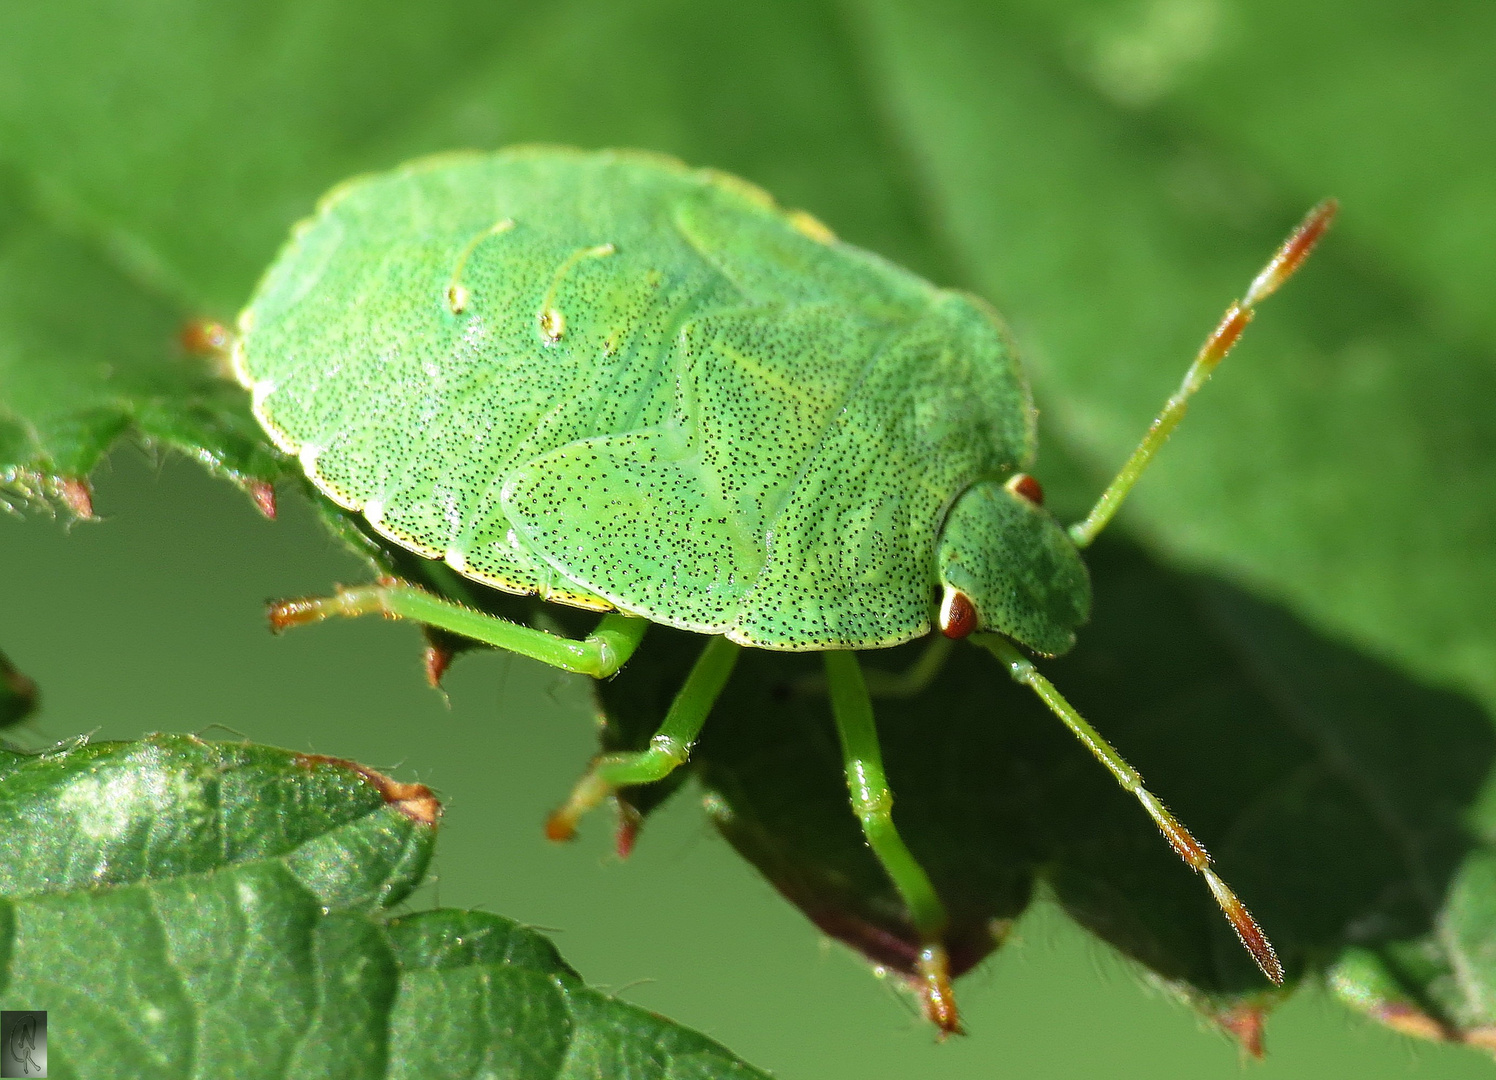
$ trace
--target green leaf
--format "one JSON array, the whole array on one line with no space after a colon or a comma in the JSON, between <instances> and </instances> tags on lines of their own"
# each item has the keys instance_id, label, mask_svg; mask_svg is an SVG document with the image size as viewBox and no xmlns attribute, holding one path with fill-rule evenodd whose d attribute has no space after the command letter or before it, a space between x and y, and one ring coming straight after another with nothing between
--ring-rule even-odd
<instances>
[{"instance_id":1,"label":"green leaf","mask_svg":"<svg viewBox=\"0 0 1496 1080\"><path fill-rule=\"evenodd\" d=\"M132 282L85 243L51 225L29 209L16 183L0 183L0 508L6 507L5 496L59 504L79 518L93 514L87 477L127 429L149 442L184 452L215 472L254 490L278 476L283 468L251 417L242 393L216 376L206 361L185 355L175 336L184 316Z\"/></svg>"},{"instance_id":2,"label":"green leaf","mask_svg":"<svg viewBox=\"0 0 1496 1080\"><path fill-rule=\"evenodd\" d=\"M506 1076L761 1077L710 1040L585 986L543 936L490 913L438 909L388 921L384 913L410 893L429 863L441 807L425 786L399 783L354 763L243 744L218 744L163 734L133 743L77 743L34 755L0 749L0 920L4 926L0 1004L49 1012L52 1075L84 1077L273 1076L461 1077L486 1073Z\"/></svg>"},{"instance_id":3,"label":"green leaf","mask_svg":"<svg viewBox=\"0 0 1496 1080\"><path fill-rule=\"evenodd\" d=\"M1041 472L1053 502L1077 512L1134 442L1204 332L1301 210L1325 193L1343 197L1342 221L1302 276L1269 305L1122 518L1156 555L1203 564L1293 609L1286 641L1324 632L1354 644L1324 647L1405 689L1435 681L1496 707L1496 439L1489 284L1492 148L1484 6L1468 0L1409 19L1397 5L1105 1L1097 3L719 2L380 5L356 10L325 0L243 12L167 0L115 0L102 4L9 5L0 10L0 160L15 176L0 196L0 481L87 508L80 479L126 425L250 479L275 475L237 397L170 352L185 316L229 317L295 220L337 179L432 150L526 140L645 146L739 172L822 217L841 234L948 283L978 288L1011 317L1037 383L1047 429ZM1474 1033L1490 1022L1482 991L1462 974L1490 941L1478 916L1492 897L1473 856L1418 901L1460 933L1394 932L1386 948L1341 952L1334 983L1353 1001L1410 1031ZM1273 654L1275 627L1231 638L1217 627L1208 638L1238 661L1196 665L1188 635L1164 652L1170 673L1147 681L1122 668L1090 712L1114 736L1113 697L1193 685L1207 715L1239 691L1248 656L1304 699L1362 702L1357 680ZM1445 761L1417 699L1401 692L1330 713L1370 746L1420 737L1417 760ZM1145 759L1160 788L1210 840L1209 808L1197 817ZM984 667L960 693L1009 695ZM993 911L1021 905L1023 878L994 891ZM467 588L437 568L408 570L460 596ZM665 701L637 684L639 725ZM1269 731L1287 707L1253 699ZM1209 726L1181 724L1176 741L1189 745ZM1490 830L1478 805L1471 826L1482 845ZM1259 886L1225 867L1250 900ZM1308 919L1318 900L1293 894ZM1414 828L1404 862L1423 849ZM1214 754L1198 775L1220 775ZM1274 851L1301 850L1291 834Z\"/></svg>"},{"instance_id":4,"label":"green leaf","mask_svg":"<svg viewBox=\"0 0 1496 1080\"><path fill-rule=\"evenodd\" d=\"M392 1056L400 1063L390 1075L416 1077L491 1075L522 1078L589 1077L755 1078L766 1075L737 1060L710 1039L585 986L543 936L499 917L477 912L437 910L392 922L388 935L402 974L391 1039Z\"/></svg>"},{"instance_id":5,"label":"green leaf","mask_svg":"<svg viewBox=\"0 0 1496 1080\"><path fill-rule=\"evenodd\" d=\"M868 0L856 6L882 94L909 146L932 210L973 282L1014 319L1054 433L1084 462L1093 493L1132 447L1204 335L1289 228L1320 197L1340 195L1344 213L1301 276L1270 301L1129 507L1128 520L1162 552L1219 568L1430 678L1464 684L1496 706L1496 497L1496 367L1488 291L1492 153L1488 115L1469 115L1492 77L1477 42L1492 13L1477 1L1446 7L1412 31L1392 4L1370 18L1333 4L1307 19L1298 4L978 3Z\"/></svg>"}]
</instances>

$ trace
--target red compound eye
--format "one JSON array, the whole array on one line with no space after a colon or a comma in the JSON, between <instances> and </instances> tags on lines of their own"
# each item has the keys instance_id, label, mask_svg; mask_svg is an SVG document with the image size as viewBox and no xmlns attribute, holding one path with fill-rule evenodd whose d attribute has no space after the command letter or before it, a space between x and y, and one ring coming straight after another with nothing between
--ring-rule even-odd
<instances>
[{"instance_id":1,"label":"red compound eye","mask_svg":"<svg viewBox=\"0 0 1496 1080\"><path fill-rule=\"evenodd\" d=\"M977 627L977 613L973 603L966 595L954 589L947 588L943 597L939 615L939 624L941 632L949 639L961 639L970 635Z\"/></svg>"},{"instance_id":2,"label":"red compound eye","mask_svg":"<svg viewBox=\"0 0 1496 1080\"><path fill-rule=\"evenodd\" d=\"M1044 501L1043 489L1037 480L1028 474L1017 473L1007 482L1006 488L1036 506L1042 506Z\"/></svg>"}]
</instances>

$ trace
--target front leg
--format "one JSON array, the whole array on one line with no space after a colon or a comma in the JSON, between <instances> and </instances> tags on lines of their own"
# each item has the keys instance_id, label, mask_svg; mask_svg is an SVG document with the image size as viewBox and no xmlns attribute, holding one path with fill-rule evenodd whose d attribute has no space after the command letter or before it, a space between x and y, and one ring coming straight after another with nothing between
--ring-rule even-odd
<instances>
[{"instance_id":1,"label":"front leg","mask_svg":"<svg viewBox=\"0 0 1496 1080\"><path fill-rule=\"evenodd\" d=\"M646 750L605 754L599 757L575 787L567 802L550 816L546 824L546 835L553 840L573 839L579 818L621 787L642 785L662 779L685 762L711 709L727 682L742 648L723 636L712 636L704 648ZM628 855L637 826L626 819L619 830L619 855Z\"/></svg>"}]
</instances>

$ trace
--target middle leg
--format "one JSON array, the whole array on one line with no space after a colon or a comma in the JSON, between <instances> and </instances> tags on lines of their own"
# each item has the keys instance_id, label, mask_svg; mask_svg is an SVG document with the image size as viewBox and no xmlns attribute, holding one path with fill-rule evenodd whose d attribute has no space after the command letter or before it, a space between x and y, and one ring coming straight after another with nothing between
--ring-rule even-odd
<instances>
[{"instance_id":1,"label":"middle leg","mask_svg":"<svg viewBox=\"0 0 1496 1080\"><path fill-rule=\"evenodd\" d=\"M924 1009L929 1019L945 1033L962 1031L949 976L949 965L943 939L949 918L929 878L905 844L892 819L893 796L884 771L871 700L856 654L849 651L828 651L823 654L832 707L843 751L844 768L852 805L868 843L909 910L921 947L916 967L921 980Z\"/></svg>"}]
</instances>

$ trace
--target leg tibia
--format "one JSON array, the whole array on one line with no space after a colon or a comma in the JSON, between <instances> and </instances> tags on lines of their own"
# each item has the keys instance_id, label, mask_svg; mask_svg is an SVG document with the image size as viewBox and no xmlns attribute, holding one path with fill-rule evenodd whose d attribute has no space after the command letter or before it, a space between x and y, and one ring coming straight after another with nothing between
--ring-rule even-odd
<instances>
[{"instance_id":1,"label":"leg tibia","mask_svg":"<svg viewBox=\"0 0 1496 1080\"><path fill-rule=\"evenodd\" d=\"M926 1015L945 1032L960 1032L960 1023L950 984L948 962L943 942L948 916L927 874L914 858L898 832L892 818L893 796L886 779L869 695L855 652L829 651L823 654L832 708L842 746L845 774L853 808L869 845L907 907L922 949L916 966Z\"/></svg>"},{"instance_id":2,"label":"leg tibia","mask_svg":"<svg viewBox=\"0 0 1496 1080\"><path fill-rule=\"evenodd\" d=\"M955 641L939 633L933 633L917 658L904 670L892 671L877 667L866 668L862 674L869 694L873 699L915 697L924 691L941 671ZM827 693L827 680L824 672L807 672L795 681L795 689L801 693L823 695Z\"/></svg>"},{"instance_id":3,"label":"leg tibia","mask_svg":"<svg viewBox=\"0 0 1496 1080\"><path fill-rule=\"evenodd\" d=\"M570 640L457 604L402 582L387 580L377 584L339 590L334 596L275 602L268 609L272 628L278 630L337 617L354 617L372 614L408 619L547 663L560 669L602 678L612 675L626 662L641 641L649 623L644 619L615 612L602 617L593 633L582 641Z\"/></svg>"},{"instance_id":4,"label":"leg tibia","mask_svg":"<svg viewBox=\"0 0 1496 1080\"><path fill-rule=\"evenodd\" d=\"M549 839L562 840L573 838L579 818L621 787L639 785L662 779L685 762L706 718L730 676L741 648L724 637L711 637L676 696L660 728L645 751L609 754L600 757L578 783L565 804L551 815L545 826Z\"/></svg>"},{"instance_id":5,"label":"leg tibia","mask_svg":"<svg viewBox=\"0 0 1496 1080\"><path fill-rule=\"evenodd\" d=\"M1135 796L1182 860L1204 877L1214 897L1244 946L1267 977L1276 984L1283 984L1284 972L1271 944L1250 913L1215 871L1207 851L1144 784L1140 775L1073 707L1014 645L994 633L972 636L972 641L988 649L1008 670L1014 680L1029 687L1114 776L1122 787Z\"/></svg>"},{"instance_id":6,"label":"leg tibia","mask_svg":"<svg viewBox=\"0 0 1496 1080\"><path fill-rule=\"evenodd\" d=\"M932 633L927 644L913 664L900 672L890 672L872 668L864 673L870 695L875 698L910 698L918 695L931 684L942 668L955 642L939 633Z\"/></svg>"},{"instance_id":7,"label":"leg tibia","mask_svg":"<svg viewBox=\"0 0 1496 1080\"><path fill-rule=\"evenodd\" d=\"M663 779L689 758L690 745L671 738L656 735L651 741L650 749L644 751L608 754L597 759L573 789L565 804L548 817L545 828L547 838L556 841L573 840L581 817L622 787L642 785Z\"/></svg>"}]
</instances>

